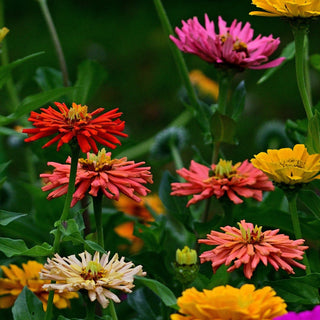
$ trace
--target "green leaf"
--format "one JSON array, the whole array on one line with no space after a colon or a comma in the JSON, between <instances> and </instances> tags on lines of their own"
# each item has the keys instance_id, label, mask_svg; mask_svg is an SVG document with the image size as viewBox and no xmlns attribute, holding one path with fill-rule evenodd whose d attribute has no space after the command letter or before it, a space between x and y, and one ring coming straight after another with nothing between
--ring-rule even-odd
<instances>
[{"instance_id":1,"label":"green leaf","mask_svg":"<svg viewBox=\"0 0 320 320\"><path fill-rule=\"evenodd\" d=\"M8 162L0 164L0 174L8 167L11 162L12 161L8 161Z\"/></svg>"},{"instance_id":2,"label":"green leaf","mask_svg":"<svg viewBox=\"0 0 320 320\"><path fill-rule=\"evenodd\" d=\"M212 117L211 120L211 131L215 142L224 142L230 144L235 144L235 140L236 122L231 118L216 111Z\"/></svg>"},{"instance_id":3,"label":"green leaf","mask_svg":"<svg viewBox=\"0 0 320 320\"><path fill-rule=\"evenodd\" d=\"M0 210L0 225L6 226L7 225L11 222L22 217L28 215L26 214L13 212L9 212L4 210Z\"/></svg>"},{"instance_id":4,"label":"green leaf","mask_svg":"<svg viewBox=\"0 0 320 320\"><path fill-rule=\"evenodd\" d=\"M320 71L320 54L315 54L311 55L309 59L310 63L311 66L318 71Z\"/></svg>"},{"instance_id":5,"label":"green leaf","mask_svg":"<svg viewBox=\"0 0 320 320\"><path fill-rule=\"evenodd\" d=\"M309 152L310 153L320 153L320 114L316 109L315 113L311 119L309 119L308 124L308 135L306 141L306 145Z\"/></svg>"},{"instance_id":6,"label":"green leaf","mask_svg":"<svg viewBox=\"0 0 320 320\"><path fill-rule=\"evenodd\" d=\"M245 105L246 90L244 81L241 81L234 91L232 98L232 120L233 118L236 122L238 120L242 113L244 109Z\"/></svg>"},{"instance_id":7,"label":"green leaf","mask_svg":"<svg viewBox=\"0 0 320 320\"><path fill-rule=\"evenodd\" d=\"M0 66L0 89L1 89L8 79L10 75L12 70L16 67L28 60L40 55L44 53L45 52L38 52L17 60L6 65L2 66Z\"/></svg>"},{"instance_id":8,"label":"green leaf","mask_svg":"<svg viewBox=\"0 0 320 320\"><path fill-rule=\"evenodd\" d=\"M284 57L286 58L279 66L271 68L268 69L264 74L258 81L257 83L260 84L264 82L268 79L277 71L287 62L293 59L295 55L295 46L294 41L292 42L290 42L283 50L280 55L280 57Z\"/></svg>"},{"instance_id":9,"label":"green leaf","mask_svg":"<svg viewBox=\"0 0 320 320\"><path fill-rule=\"evenodd\" d=\"M314 215L319 221L320 219L320 197L314 192L310 190L306 190L302 189L299 192L299 198L305 205Z\"/></svg>"},{"instance_id":10,"label":"green leaf","mask_svg":"<svg viewBox=\"0 0 320 320\"><path fill-rule=\"evenodd\" d=\"M312 305L319 304L320 302L318 291L318 289L320 286L320 274L316 273L301 277L291 277L290 279L286 279L269 282L266 283L269 285L277 292L277 295L281 296L287 303L291 303L299 305Z\"/></svg>"},{"instance_id":11,"label":"green leaf","mask_svg":"<svg viewBox=\"0 0 320 320\"><path fill-rule=\"evenodd\" d=\"M135 276L135 278L136 282L147 287L151 290L157 295L159 296L159 297L166 306L176 309L178 309L178 308L176 304L176 298L172 291L167 287L161 283L156 280L138 276Z\"/></svg>"},{"instance_id":12,"label":"green leaf","mask_svg":"<svg viewBox=\"0 0 320 320\"><path fill-rule=\"evenodd\" d=\"M35 80L39 86L43 91L46 91L51 90L56 88L60 88L64 86L63 84L62 75L61 71L48 67L40 67L36 69Z\"/></svg>"},{"instance_id":13,"label":"green leaf","mask_svg":"<svg viewBox=\"0 0 320 320\"><path fill-rule=\"evenodd\" d=\"M106 250L98 244L96 242L89 240L84 240L84 242L91 250L100 252L101 253L106 253Z\"/></svg>"},{"instance_id":14,"label":"green leaf","mask_svg":"<svg viewBox=\"0 0 320 320\"><path fill-rule=\"evenodd\" d=\"M28 287L24 287L22 291L19 295L13 306L12 310L13 318L15 320L42 320L45 318L45 314L42 303L36 296L36 295L29 290Z\"/></svg>"},{"instance_id":15,"label":"green leaf","mask_svg":"<svg viewBox=\"0 0 320 320\"><path fill-rule=\"evenodd\" d=\"M19 239L12 239L8 238L0 237L0 251L4 253L7 257L10 257L18 255L33 256L47 256L51 254L52 252L52 248L49 244L45 243L41 244L42 245L37 245L29 249L23 240Z\"/></svg>"},{"instance_id":16,"label":"green leaf","mask_svg":"<svg viewBox=\"0 0 320 320\"><path fill-rule=\"evenodd\" d=\"M89 99L90 99L105 80L107 76L107 72L105 70L101 65L94 61L90 60L86 60L79 65L78 70L77 80L75 84L75 90L73 94L73 101L80 104L86 104Z\"/></svg>"}]
</instances>

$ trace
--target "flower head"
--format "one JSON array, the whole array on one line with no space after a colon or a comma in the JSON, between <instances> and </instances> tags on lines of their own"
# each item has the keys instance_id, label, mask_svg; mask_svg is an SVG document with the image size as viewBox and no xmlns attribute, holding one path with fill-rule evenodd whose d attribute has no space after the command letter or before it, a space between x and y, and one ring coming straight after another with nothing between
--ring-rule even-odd
<instances>
[{"instance_id":1,"label":"flower head","mask_svg":"<svg viewBox=\"0 0 320 320\"><path fill-rule=\"evenodd\" d=\"M298 313L292 312L288 312L287 314L274 318L274 320L315 320L320 319L320 304L313 309L314 310L308 311L303 311Z\"/></svg>"},{"instance_id":2,"label":"flower head","mask_svg":"<svg viewBox=\"0 0 320 320\"><path fill-rule=\"evenodd\" d=\"M283 148L278 150L268 149L266 153L262 152L254 156L256 158L251 159L251 163L257 168L263 171L270 179L279 184L291 185L307 183L315 179L320 179L319 170L320 172L320 154L315 154L309 155L309 154L306 148L303 144L296 144L293 149L289 148Z\"/></svg>"},{"instance_id":3,"label":"flower head","mask_svg":"<svg viewBox=\"0 0 320 320\"><path fill-rule=\"evenodd\" d=\"M184 168L177 170L177 173L188 182L182 183L177 182L171 184L172 190L171 195L183 196L186 195L193 195L193 198L188 202L187 207L201 200L214 196L220 198L225 195L236 204L242 203L243 201L239 196L247 198L251 197L259 201L262 201L262 191L270 191L274 190L272 183L263 172L255 168L246 160L244 162L233 165L231 161L221 160L221 158L217 165L213 164L209 168L192 160L189 170Z\"/></svg>"},{"instance_id":4,"label":"flower head","mask_svg":"<svg viewBox=\"0 0 320 320\"><path fill-rule=\"evenodd\" d=\"M44 284L43 288L47 290L57 290L60 292L67 290L71 292L75 292L81 289L88 290L88 295L91 301L97 300L103 308L107 307L110 299L118 303L120 302L119 297L110 290L115 289L127 293L132 292L134 275L144 276L146 273L142 271L142 265L134 267L133 262L125 262L123 256L119 261L117 253L109 261L110 251L102 255L101 260L99 252L95 252L94 256L85 251L79 255L81 260L77 259L75 255L71 255L67 257L61 257L56 253L53 259L49 259L42 270L40 275L41 279L45 279L57 281L57 283Z\"/></svg>"},{"instance_id":5,"label":"flower head","mask_svg":"<svg viewBox=\"0 0 320 320\"><path fill-rule=\"evenodd\" d=\"M293 266L303 269L307 269L305 265L299 263L294 259L302 260L304 252L309 246L303 246L304 239L290 240L288 236L283 234L278 234L279 229L273 230L262 231L262 227L255 226L251 223L247 223L243 219L238 225L239 229L231 226L221 227L224 232L211 231L211 233L207 235L207 239L200 239L198 243L203 243L217 246L212 250L203 252L200 256L201 263L208 261L212 261L212 266L214 273L224 263L227 267L233 262L235 263L226 270L231 272L243 265L244 267L244 274L249 280L260 261L266 266L269 262L277 271L281 268L289 273L294 274Z\"/></svg>"},{"instance_id":6,"label":"flower head","mask_svg":"<svg viewBox=\"0 0 320 320\"><path fill-rule=\"evenodd\" d=\"M200 97L201 96L206 97L210 97L212 100L217 101L218 99L219 91L219 87L218 83L212 80L205 75L202 71L198 70L193 70L189 73L189 77L192 84L198 89Z\"/></svg>"},{"instance_id":7,"label":"flower head","mask_svg":"<svg viewBox=\"0 0 320 320\"><path fill-rule=\"evenodd\" d=\"M89 152L92 149L94 153L98 152L96 142L113 149L121 142L115 136L128 137L123 131L126 123L118 118L123 114L119 112L117 108L109 111L97 117L94 117L105 109L99 108L92 112L88 112L88 107L73 103L70 109L63 103L54 102L58 108L59 112L51 107L47 109L41 107L42 113L32 111L28 120L34 124L35 128L22 130L30 136L24 140L27 142L33 141L56 134L57 135L44 145L43 148L47 147L58 141L57 150L64 144L69 142L75 137L83 153Z\"/></svg>"},{"instance_id":8,"label":"flower head","mask_svg":"<svg viewBox=\"0 0 320 320\"><path fill-rule=\"evenodd\" d=\"M175 28L178 39L170 35L170 38L177 46L183 52L194 54L198 56L209 63L213 63L217 66L223 67L234 68L242 70L247 68L252 69L261 69L274 67L280 65L285 58L279 58L267 63L269 57L277 48L280 42L279 38L275 39L270 34L267 38L260 35L253 40L254 31L247 22L242 28L242 22L233 21L230 27L227 27L226 22L219 16L218 21L219 33L215 32L214 22L209 20L207 13L205 16L205 28L200 24L197 17L190 19L186 22L182 20L182 29Z\"/></svg>"},{"instance_id":9,"label":"flower head","mask_svg":"<svg viewBox=\"0 0 320 320\"><path fill-rule=\"evenodd\" d=\"M118 200L121 192L135 201L141 201L138 195L145 196L151 191L144 186L147 182L152 183L152 176L149 170L151 167L141 167L145 162L136 163L133 161L128 161L127 158L115 159L111 159L111 152L106 152L104 147L97 155L88 153L86 159L79 159L78 164L76 180L75 184L76 188L71 205L73 206L84 197L87 191L95 198L100 190L107 198ZM48 162L48 165L55 167L53 173L44 173L39 176L48 182L41 190L46 191L56 189L49 194L48 199L59 197L67 193L69 178L71 158L69 156L65 164L61 164L53 162Z\"/></svg>"},{"instance_id":10,"label":"flower head","mask_svg":"<svg viewBox=\"0 0 320 320\"><path fill-rule=\"evenodd\" d=\"M171 320L207 320L211 319L228 320L232 319L243 320L252 320L256 319L271 320L275 317L286 313L286 305L283 299L277 296L275 291L269 286L256 290L254 285L250 284L245 284L239 289L228 285L215 287L211 290L207 290L199 291L194 288L190 288L184 291L177 301L178 306L180 307L179 314L171 314Z\"/></svg>"},{"instance_id":11,"label":"flower head","mask_svg":"<svg viewBox=\"0 0 320 320\"><path fill-rule=\"evenodd\" d=\"M319 0L252 0L252 4L266 11L254 11L250 12L250 15L266 16L270 17L274 17L281 16L279 17L298 18L307 18L320 15L320 4Z\"/></svg>"},{"instance_id":12,"label":"flower head","mask_svg":"<svg viewBox=\"0 0 320 320\"><path fill-rule=\"evenodd\" d=\"M48 292L42 288L43 285L51 282L48 280L41 280L39 274L39 273L44 266L36 261L29 260L27 263L23 263L21 268L12 264L9 267L2 265L1 268L6 277L0 278L0 308L7 308L11 307L25 286L35 294L42 302L44 310L47 310ZM70 307L70 303L69 299L77 298L78 294L74 292L69 292L63 289L62 291L54 293L54 299L53 301L55 306L60 309Z\"/></svg>"}]
</instances>

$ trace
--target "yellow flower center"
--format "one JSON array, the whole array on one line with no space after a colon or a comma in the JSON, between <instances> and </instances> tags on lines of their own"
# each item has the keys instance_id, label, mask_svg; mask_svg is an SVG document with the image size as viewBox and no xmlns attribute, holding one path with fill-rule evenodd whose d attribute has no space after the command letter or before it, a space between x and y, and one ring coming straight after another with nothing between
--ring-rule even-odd
<instances>
[{"instance_id":1,"label":"yellow flower center","mask_svg":"<svg viewBox=\"0 0 320 320\"><path fill-rule=\"evenodd\" d=\"M295 159L291 158L293 159L289 159L285 160L279 162L280 166L285 168L287 167L291 167L304 168L305 166L305 161L299 159Z\"/></svg>"},{"instance_id":2,"label":"yellow flower center","mask_svg":"<svg viewBox=\"0 0 320 320\"><path fill-rule=\"evenodd\" d=\"M237 52L245 52L247 57L249 56L249 54L247 48L247 44L245 42L241 41L238 38L237 40L233 45L233 50Z\"/></svg>"},{"instance_id":3,"label":"yellow flower center","mask_svg":"<svg viewBox=\"0 0 320 320\"><path fill-rule=\"evenodd\" d=\"M79 105L81 104L77 105L76 103L73 103L71 108L70 108L66 117L72 122L77 121L82 121L86 120L91 119L91 117L88 113L88 108L85 104L85 106Z\"/></svg>"},{"instance_id":4,"label":"yellow flower center","mask_svg":"<svg viewBox=\"0 0 320 320\"><path fill-rule=\"evenodd\" d=\"M82 164L82 167L88 170L95 171L111 170L113 164L120 162L118 161L120 160L116 159L111 160L111 158L106 152L105 148L104 148L100 151L99 151L97 155L93 153L90 153L88 159L80 158L78 163Z\"/></svg>"},{"instance_id":5,"label":"yellow flower center","mask_svg":"<svg viewBox=\"0 0 320 320\"><path fill-rule=\"evenodd\" d=\"M197 263L197 254L195 250L191 249L187 246L185 246L182 250L178 249L177 248L176 255L176 262L180 265L193 265Z\"/></svg>"},{"instance_id":6,"label":"yellow flower center","mask_svg":"<svg viewBox=\"0 0 320 320\"><path fill-rule=\"evenodd\" d=\"M264 237L262 233L262 226L259 227L256 225L253 230L250 230L250 228L245 229L241 224L239 221L238 223L241 233L242 237L244 241L251 244L258 243L262 241Z\"/></svg>"},{"instance_id":7,"label":"yellow flower center","mask_svg":"<svg viewBox=\"0 0 320 320\"><path fill-rule=\"evenodd\" d=\"M92 280L96 281L100 279L104 276L104 270L101 265L101 264L95 261L89 261L86 267L82 268L81 277L85 280Z\"/></svg>"}]
</instances>

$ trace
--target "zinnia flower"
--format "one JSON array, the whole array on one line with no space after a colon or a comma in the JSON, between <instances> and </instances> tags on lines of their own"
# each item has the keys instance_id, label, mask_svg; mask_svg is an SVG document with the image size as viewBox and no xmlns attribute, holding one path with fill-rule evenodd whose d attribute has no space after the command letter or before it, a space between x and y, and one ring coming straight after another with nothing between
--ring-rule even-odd
<instances>
[{"instance_id":1,"label":"zinnia flower","mask_svg":"<svg viewBox=\"0 0 320 320\"><path fill-rule=\"evenodd\" d=\"M44 285L43 288L47 290L58 290L59 293L65 290L73 292L83 289L87 290L90 301L97 300L103 308L107 307L110 299L118 303L120 302L119 297L110 290L115 289L127 293L131 293L134 286L133 282L135 275L143 276L147 274L142 271L142 265L134 266L132 262L125 262L123 256L119 261L117 253L109 261L110 251L102 255L101 260L99 252L95 252L94 256L85 251L79 254L81 261L77 259L75 255L71 255L67 257L61 257L56 253L53 259L49 259L42 270L40 275L41 279L47 279L59 282Z\"/></svg>"},{"instance_id":2,"label":"zinnia flower","mask_svg":"<svg viewBox=\"0 0 320 320\"><path fill-rule=\"evenodd\" d=\"M320 179L319 170L320 172L320 154L315 154L309 155L309 154L306 148L303 144L296 144L293 149L289 148L283 148L278 150L268 149L266 153L262 152L254 156L256 158L251 159L251 163L257 168L263 171L270 179L279 184L291 185L307 183L315 179Z\"/></svg>"},{"instance_id":3,"label":"zinnia flower","mask_svg":"<svg viewBox=\"0 0 320 320\"><path fill-rule=\"evenodd\" d=\"M303 246L304 239L290 240L288 236L283 234L278 234L279 229L273 230L262 231L262 227L254 227L252 223L246 223L244 219L238 224L239 228L228 226L220 228L225 232L212 231L207 235L207 239L199 239L199 243L218 246L212 250L203 252L200 256L201 263L208 261L212 261L212 266L214 273L223 263L227 266L234 262L232 266L229 267L227 271L231 272L243 265L244 267L244 274L249 280L252 276L253 272L261 261L266 267L269 262L277 271L281 268L289 273L294 274L293 266L306 270L306 266L297 262L293 259L302 260L304 252L309 246Z\"/></svg>"},{"instance_id":4,"label":"zinnia flower","mask_svg":"<svg viewBox=\"0 0 320 320\"><path fill-rule=\"evenodd\" d=\"M262 69L274 67L280 65L285 58L282 57L266 63L271 55L277 48L280 42L279 38L275 39L270 34L267 38L260 35L253 40L253 30L248 22L242 27L242 22L233 21L230 27L227 27L226 22L219 16L218 21L219 33L215 32L214 22L209 20L207 14L205 14L205 28L200 24L197 17L190 19L186 22L182 20L182 29L175 28L178 39L170 35L170 38L177 46L183 52L194 54L198 56L209 63L213 63L217 66L240 69L241 70L248 68L251 69Z\"/></svg>"},{"instance_id":5,"label":"zinnia flower","mask_svg":"<svg viewBox=\"0 0 320 320\"><path fill-rule=\"evenodd\" d=\"M215 196L219 199L226 194L231 201L237 204L244 202L239 196L247 198L251 197L259 201L262 201L262 191L270 191L274 190L272 183L263 172L255 168L246 160L232 165L232 161L220 160L217 165L213 164L209 168L192 160L189 170L184 168L177 170L177 173L188 182L182 183L176 182L171 184L172 190L171 195L183 196L188 195L193 195L193 198L188 202L187 207L201 200Z\"/></svg>"},{"instance_id":6,"label":"zinnia flower","mask_svg":"<svg viewBox=\"0 0 320 320\"><path fill-rule=\"evenodd\" d=\"M274 318L274 320L316 320L320 319L320 304L313 309L314 310L309 311L305 311L297 313L293 312L288 312L287 314Z\"/></svg>"},{"instance_id":7,"label":"zinnia flower","mask_svg":"<svg viewBox=\"0 0 320 320\"><path fill-rule=\"evenodd\" d=\"M24 140L27 142L35 141L41 138L57 134L57 135L44 145L43 148L47 147L58 141L57 150L64 144L69 142L75 137L83 153L89 152L92 149L94 153L98 153L97 142L112 149L116 148L116 144L121 144L116 136L128 137L123 131L126 123L117 118L122 114L117 108L109 111L97 117L93 117L102 112L105 108L99 108L90 113L87 106L83 106L73 103L70 109L63 103L54 102L58 108L59 112L51 107L47 109L41 107L42 113L32 112L28 120L34 124L35 128L22 130L30 136Z\"/></svg>"},{"instance_id":8,"label":"zinnia flower","mask_svg":"<svg viewBox=\"0 0 320 320\"><path fill-rule=\"evenodd\" d=\"M9 267L2 265L1 268L6 277L0 279L0 308L7 308L11 307L25 286L35 294L41 301L43 305L43 309L47 310L48 292L42 288L43 285L51 282L48 280L41 280L39 274L39 273L44 266L36 261L29 260L28 262L22 264L22 269L11 263ZM61 291L54 293L54 299L53 301L55 306L60 309L70 307L70 299L79 297L77 293L64 290Z\"/></svg>"},{"instance_id":9,"label":"zinnia flower","mask_svg":"<svg viewBox=\"0 0 320 320\"><path fill-rule=\"evenodd\" d=\"M198 89L199 93L200 96L205 97L211 97L213 101L217 101L218 99L219 91L219 87L218 83L207 77L202 71L198 70L193 70L189 73L189 77L192 84Z\"/></svg>"},{"instance_id":10,"label":"zinnia flower","mask_svg":"<svg viewBox=\"0 0 320 320\"><path fill-rule=\"evenodd\" d=\"M279 17L298 18L296 17L303 18L307 18L320 15L320 4L319 0L252 0L252 4L266 11L254 11L250 12L250 15L266 16L270 17L274 17L281 16Z\"/></svg>"},{"instance_id":11,"label":"zinnia flower","mask_svg":"<svg viewBox=\"0 0 320 320\"><path fill-rule=\"evenodd\" d=\"M128 161L126 157L119 159L111 159L111 152L106 152L104 148L97 155L88 153L86 159L79 159L78 164L76 180L75 184L76 188L71 205L74 206L77 202L83 198L88 190L90 195L97 197L99 190L109 199L119 200L120 192L136 201L141 201L138 195L145 196L151 191L142 184L153 183L151 174L148 167L141 167L145 162L136 163L133 161ZM69 178L71 158L69 156L65 164L51 162L47 163L55 168L53 173L44 173L39 176L48 182L41 190L46 191L56 189L48 195L48 199L59 197L67 193Z\"/></svg>"},{"instance_id":12,"label":"zinnia flower","mask_svg":"<svg viewBox=\"0 0 320 320\"><path fill-rule=\"evenodd\" d=\"M179 314L171 314L171 320L209 320L213 319L222 320L257 320L271 320L275 317L286 313L286 304L282 298L277 296L275 291L269 286L256 290L254 285L250 284L244 284L240 289L228 285L216 287L210 290L205 289L201 292L194 288L190 288L184 291L177 301L178 306L180 307Z\"/></svg>"}]
</instances>

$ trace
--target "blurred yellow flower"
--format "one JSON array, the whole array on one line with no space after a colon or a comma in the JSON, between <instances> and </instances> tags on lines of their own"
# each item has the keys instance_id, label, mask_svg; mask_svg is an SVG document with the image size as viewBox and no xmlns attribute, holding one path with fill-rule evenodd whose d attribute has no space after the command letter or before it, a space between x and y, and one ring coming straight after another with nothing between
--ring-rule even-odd
<instances>
[{"instance_id":1,"label":"blurred yellow flower","mask_svg":"<svg viewBox=\"0 0 320 320\"><path fill-rule=\"evenodd\" d=\"M266 16L271 17L279 16L283 17L294 18L307 18L316 16L320 15L320 0L252 0L252 4L266 11L254 11L250 12L250 15Z\"/></svg>"},{"instance_id":2,"label":"blurred yellow flower","mask_svg":"<svg viewBox=\"0 0 320 320\"><path fill-rule=\"evenodd\" d=\"M4 27L0 29L0 41L1 43L9 31L9 29L5 27Z\"/></svg>"},{"instance_id":3,"label":"blurred yellow flower","mask_svg":"<svg viewBox=\"0 0 320 320\"><path fill-rule=\"evenodd\" d=\"M262 152L254 156L256 158L251 159L251 163L257 168L261 170L273 181L280 184L293 185L297 184L308 183L315 179L320 179L319 170L320 172L320 154L315 154L309 155L309 154L306 148L303 144L296 144L293 149L289 148L283 148L278 150L268 149L266 153Z\"/></svg>"},{"instance_id":4,"label":"blurred yellow flower","mask_svg":"<svg viewBox=\"0 0 320 320\"><path fill-rule=\"evenodd\" d=\"M22 264L22 269L15 265L11 264L9 267L2 265L1 268L6 277L0 278L0 309L8 308L12 306L19 295L26 285L41 301L43 305L43 309L46 310L48 297L48 292L42 288L43 285L50 283L50 280L41 280L39 274L43 266L42 264L31 260ZM65 291L55 292L53 301L55 306L60 309L70 307L70 303L69 299L78 298L78 293Z\"/></svg>"},{"instance_id":5,"label":"blurred yellow flower","mask_svg":"<svg viewBox=\"0 0 320 320\"><path fill-rule=\"evenodd\" d=\"M192 265L197 263L197 254L196 250L192 249L191 249L187 246L186 246L181 250L182 249L177 249L176 252L176 263L180 265Z\"/></svg>"},{"instance_id":6,"label":"blurred yellow flower","mask_svg":"<svg viewBox=\"0 0 320 320\"><path fill-rule=\"evenodd\" d=\"M204 290L201 293L194 288L187 289L182 293L182 297L178 298L177 303L180 308L179 314L171 314L171 320L206 320L210 319L225 320L235 319L240 320L254 320L256 319L271 320L276 317L287 313L286 309L286 305L283 299L277 296L275 291L270 287L265 287L261 289L255 290L255 286L251 284L245 284L240 289L229 286L218 286L211 290Z\"/></svg>"},{"instance_id":7,"label":"blurred yellow flower","mask_svg":"<svg viewBox=\"0 0 320 320\"><path fill-rule=\"evenodd\" d=\"M195 69L196 70L192 70L189 74L189 77L192 84L198 89L200 96L207 96L211 97L214 101L217 101L219 93L219 88L218 83L212 80L205 75L202 71Z\"/></svg>"}]
</instances>

